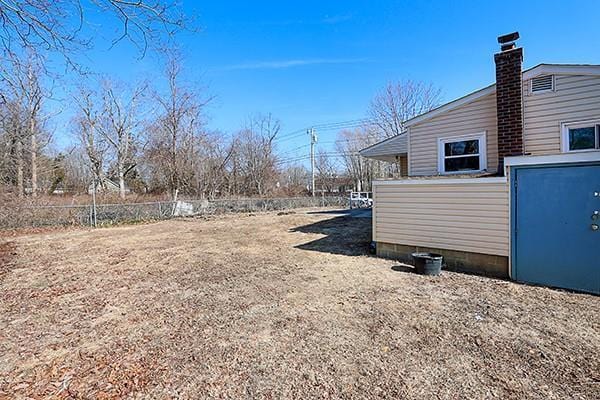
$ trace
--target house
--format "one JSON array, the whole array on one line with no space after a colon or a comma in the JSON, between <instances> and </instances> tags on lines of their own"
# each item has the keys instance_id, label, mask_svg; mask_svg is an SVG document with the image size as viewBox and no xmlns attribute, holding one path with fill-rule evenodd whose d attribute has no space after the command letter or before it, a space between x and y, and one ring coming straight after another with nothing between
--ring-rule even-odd
<instances>
[{"instance_id":1,"label":"house","mask_svg":"<svg viewBox=\"0 0 600 400\"><path fill-rule=\"evenodd\" d=\"M95 192L119 193L120 189L118 183L110 179L104 177L98 182L91 182L88 186L88 194L91 195ZM127 194L131 192L130 188L126 184L125 189L125 193Z\"/></svg>"},{"instance_id":2,"label":"house","mask_svg":"<svg viewBox=\"0 0 600 400\"><path fill-rule=\"evenodd\" d=\"M430 251L443 254L449 268L510 278L520 281L600 293L600 91L600 65L573 65L541 64L526 70L522 69L523 49L516 46L518 32L497 38L502 48L494 57L496 68L496 83L406 121L406 132L362 150L362 156L379 160L399 163L406 179L374 181L373 239L377 244L377 255L408 260L413 251Z\"/></svg>"}]
</instances>

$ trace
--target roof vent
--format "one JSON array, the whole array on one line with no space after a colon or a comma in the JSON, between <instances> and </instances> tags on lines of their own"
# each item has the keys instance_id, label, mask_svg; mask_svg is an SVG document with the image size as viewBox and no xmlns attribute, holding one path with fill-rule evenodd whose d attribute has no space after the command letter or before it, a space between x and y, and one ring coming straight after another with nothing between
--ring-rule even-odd
<instances>
[{"instance_id":1,"label":"roof vent","mask_svg":"<svg viewBox=\"0 0 600 400\"><path fill-rule=\"evenodd\" d=\"M554 75L541 75L531 79L531 92L536 93L552 91L554 90Z\"/></svg>"}]
</instances>

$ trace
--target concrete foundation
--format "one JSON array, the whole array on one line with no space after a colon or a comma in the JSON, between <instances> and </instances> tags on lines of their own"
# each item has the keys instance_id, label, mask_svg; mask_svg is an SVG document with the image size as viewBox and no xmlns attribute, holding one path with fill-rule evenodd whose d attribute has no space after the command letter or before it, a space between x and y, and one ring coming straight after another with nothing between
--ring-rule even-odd
<instances>
[{"instance_id":1,"label":"concrete foundation","mask_svg":"<svg viewBox=\"0 0 600 400\"><path fill-rule=\"evenodd\" d=\"M444 269L472 273L503 278L508 278L508 257L504 256L492 255L459 251L439 249L434 248L377 242L376 248L376 252L379 257L387 258L397 260L408 264L412 264L411 252L428 252L441 254L444 258Z\"/></svg>"}]
</instances>

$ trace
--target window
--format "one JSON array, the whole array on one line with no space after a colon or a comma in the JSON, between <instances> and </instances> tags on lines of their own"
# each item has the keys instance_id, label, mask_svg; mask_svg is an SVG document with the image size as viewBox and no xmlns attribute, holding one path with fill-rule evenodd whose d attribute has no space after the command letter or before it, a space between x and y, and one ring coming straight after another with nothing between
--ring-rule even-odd
<instances>
[{"instance_id":1,"label":"window","mask_svg":"<svg viewBox=\"0 0 600 400\"><path fill-rule=\"evenodd\" d=\"M486 149L485 132L479 134L448 138L439 139L438 152L438 168L439 172L444 174L476 172L481 171L486 169Z\"/></svg>"},{"instance_id":2,"label":"window","mask_svg":"<svg viewBox=\"0 0 600 400\"><path fill-rule=\"evenodd\" d=\"M600 149L600 120L596 121L563 124L563 140L562 142L563 152L571 152L595 150Z\"/></svg>"}]
</instances>

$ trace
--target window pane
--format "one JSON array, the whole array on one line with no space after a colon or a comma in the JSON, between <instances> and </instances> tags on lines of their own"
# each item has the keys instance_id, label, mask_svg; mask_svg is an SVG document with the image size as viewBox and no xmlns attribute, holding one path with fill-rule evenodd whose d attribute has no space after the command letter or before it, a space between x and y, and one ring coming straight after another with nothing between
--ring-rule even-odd
<instances>
[{"instance_id":1,"label":"window pane","mask_svg":"<svg viewBox=\"0 0 600 400\"><path fill-rule=\"evenodd\" d=\"M445 159L445 171L448 172L464 171L475 170L480 170L479 160L480 160L479 156L471 156L469 157L465 157Z\"/></svg>"},{"instance_id":2,"label":"window pane","mask_svg":"<svg viewBox=\"0 0 600 400\"><path fill-rule=\"evenodd\" d=\"M470 154L479 154L479 140L469 140L467 141L461 141L457 142L445 143L445 156L467 155Z\"/></svg>"},{"instance_id":3,"label":"window pane","mask_svg":"<svg viewBox=\"0 0 600 400\"><path fill-rule=\"evenodd\" d=\"M578 128L569 129L569 150L574 150L595 149L595 137L596 135L594 126L590 127Z\"/></svg>"}]
</instances>

